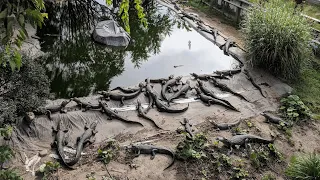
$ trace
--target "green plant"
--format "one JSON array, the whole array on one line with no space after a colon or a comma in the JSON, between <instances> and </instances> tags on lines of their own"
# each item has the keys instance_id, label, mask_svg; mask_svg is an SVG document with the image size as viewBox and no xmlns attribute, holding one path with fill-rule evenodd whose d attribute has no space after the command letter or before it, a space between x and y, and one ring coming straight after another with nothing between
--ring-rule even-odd
<instances>
[{"instance_id":1,"label":"green plant","mask_svg":"<svg viewBox=\"0 0 320 180\"><path fill-rule=\"evenodd\" d=\"M95 172L91 172L90 174L89 172L86 176L87 180L96 180L95 176Z\"/></svg>"},{"instance_id":2,"label":"green plant","mask_svg":"<svg viewBox=\"0 0 320 180\"><path fill-rule=\"evenodd\" d=\"M118 153L120 149L120 147L116 140L110 140L112 141L108 141L106 145L103 147L98 149L98 157L104 164L108 164Z\"/></svg>"},{"instance_id":3,"label":"green plant","mask_svg":"<svg viewBox=\"0 0 320 180\"><path fill-rule=\"evenodd\" d=\"M309 44L312 37L311 34L311 27L307 20L299 15L299 13L294 13L294 3L290 1L276 0L271 0L264 3L262 7L258 5L249 8L242 24L242 28L245 38L245 42L248 52L249 58L253 66L258 66L268 70L275 75L291 80L299 77L300 71L304 63L310 59L312 54Z\"/></svg>"},{"instance_id":4,"label":"green plant","mask_svg":"<svg viewBox=\"0 0 320 180\"><path fill-rule=\"evenodd\" d=\"M201 133L198 133L197 135L196 133L192 139L188 139L186 135L186 139L182 142L179 143L177 147L177 157L180 159L186 160L189 159L199 159L203 157L205 157L205 152L204 154L203 150L207 142L207 139L205 135Z\"/></svg>"},{"instance_id":5,"label":"green plant","mask_svg":"<svg viewBox=\"0 0 320 180\"><path fill-rule=\"evenodd\" d=\"M269 174L265 174L262 178L261 180L276 180L276 177L275 179L274 175L267 173Z\"/></svg>"},{"instance_id":6,"label":"green plant","mask_svg":"<svg viewBox=\"0 0 320 180\"><path fill-rule=\"evenodd\" d=\"M293 156L291 159L290 163L285 172L288 177L292 179L300 180L304 179L305 180L309 180L320 179L320 155L318 154L304 154L306 155L298 156Z\"/></svg>"},{"instance_id":7,"label":"green plant","mask_svg":"<svg viewBox=\"0 0 320 180\"><path fill-rule=\"evenodd\" d=\"M254 151L250 153L250 157L251 163L255 168L259 168L265 165L269 159L268 157L268 153L265 151Z\"/></svg>"},{"instance_id":8,"label":"green plant","mask_svg":"<svg viewBox=\"0 0 320 180\"><path fill-rule=\"evenodd\" d=\"M302 101L297 95L290 95L286 97L281 99L281 105L280 110L286 118L287 119L292 121L296 121L307 118L310 118L311 112L309 109Z\"/></svg>"},{"instance_id":9,"label":"green plant","mask_svg":"<svg viewBox=\"0 0 320 180\"><path fill-rule=\"evenodd\" d=\"M46 162L39 167L39 172L43 174L42 180L46 180L52 177L54 177L55 173L57 172L60 167L60 166L59 162L56 162L48 161Z\"/></svg>"},{"instance_id":10,"label":"green plant","mask_svg":"<svg viewBox=\"0 0 320 180\"><path fill-rule=\"evenodd\" d=\"M22 179L14 170L10 170L11 169L7 170L0 170L0 179L3 180L22 180Z\"/></svg>"},{"instance_id":11,"label":"green plant","mask_svg":"<svg viewBox=\"0 0 320 180\"><path fill-rule=\"evenodd\" d=\"M20 70L22 63L21 59L22 57L19 51L21 47L22 43L28 36L25 24L28 23L35 27L36 26L41 27L45 19L49 16L45 13L41 13L45 8L43 0L26 0L22 1L18 0L15 1L3 0L0 4L0 20L3 24L0 28L5 30L5 33L1 33L0 36L2 40L3 47L0 47L0 64L6 66L8 62L13 72L16 68Z\"/></svg>"},{"instance_id":12,"label":"green plant","mask_svg":"<svg viewBox=\"0 0 320 180\"><path fill-rule=\"evenodd\" d=\"M0 146L0 164L1 164L9 160L14 156L14 152L13 151L9 146L3 145L4 146Z\"/></svg>"},{"instance_id":13,"label":"green plant","mask_svg":"<svg viewBox=\"0 0 320 180\"><path fill-rule=\"evenodd\" d=\"M241 179L245 178L249 176L249 172L241 168L235 167L233 168L234 172L232 176L233 179Z\"/></svg>"}]
</instances>

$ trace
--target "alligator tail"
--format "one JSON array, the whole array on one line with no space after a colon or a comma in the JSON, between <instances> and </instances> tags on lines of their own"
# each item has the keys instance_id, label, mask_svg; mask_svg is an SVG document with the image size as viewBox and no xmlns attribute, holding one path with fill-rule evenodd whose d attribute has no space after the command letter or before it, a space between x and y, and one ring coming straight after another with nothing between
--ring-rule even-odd
<instances>
[{"instance_id":1,"label":"alligator tail","mask_svg":"<svg viewBox=\"0 0 320 180\"><path fill-rule=\"evenodd\" d=\"M166 112L171 113L178 113L185 112L189 107L189 103L188 106L182 109L176 109L166 108Z\"/></svg>"}]
</instances>

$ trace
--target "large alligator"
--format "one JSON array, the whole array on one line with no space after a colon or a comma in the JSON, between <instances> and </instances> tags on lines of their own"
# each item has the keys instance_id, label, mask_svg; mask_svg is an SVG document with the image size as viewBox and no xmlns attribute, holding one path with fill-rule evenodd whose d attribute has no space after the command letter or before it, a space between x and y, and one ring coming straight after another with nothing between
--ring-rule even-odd
<instances>
[{"instance_id":1,"label":"large alligator","mask_svg":"<svg viewBox=\"0 0 320 180\"><path fill-rule=\"evenodd\" d=\"M185 131L189 134L192 139L193 137L193 135L191 127L192 126L187 118L184 118L183 121L184 122L180 122L182 126L183 125L185 127Z\"/></svg>"},{"instance_id":2,"label":"large alligator","mask_svg":"<svg viewBox=\"0 0 320 180\"><path fill-rule=\"evenodd\" d=\"M236 121L231 123L223 123L217 124L217 123L213 121L211 122L214 126L216 128L220 130L229 130L234 127L238 126L242 120L243 119L240 119Z\"/></svg>"},{"instance_id":3,"label":"large alligator","mask_svg":"<svg viewBox=\"0 0 320 180\"><path fill-rule=\"evenodd\" d=\"M71 160L67 162L68 167L69 166L72 166L76 164L80 159L83 148L85 144L89 143L93 143L95 141L95 137L93 136L97 133L96 129L97 125L97 122L92 122L89 127L86 124L85 127L85 131L81 136L77 138L77 144L76 153L75 157Z\"/></svg>"},{"instance_id":4,"label":"large alligator","mask_svg":"<svg viewBox=\"0 0 320 180\"><path fill-rule=\"evenodd\" d=\"M177 98L183 95L184 96L186 96L187 92L191 89L190 82L188 79L185 84L181 87L181 89L170 97L168 98L168 102L169 104L172 100Z\"/></svg>"},{"instance_id":5,"label":"large alligator","mask_svg":"<svg viewBox=\"0 0 320 180\"><path fill-rule=\"evenodd\" d=\"M229 88L226 84L220 83L216 80L216 79L212 78L210 79L214 86L219 88L223 91L226 91L236 96L241 97L239 98L246 100L244 101L251 102L248 100L242 95L236 92Z\"/></svg>"},{"instance_id":6,"label":"large alligator","mask_svg":"<svg viewBox=\"0 0 320 180\"><path fill-rule=\"evenodd\" d=\"M237 145L241 146L245 146L247 142L248 143L252 143L267 144L275 142L273 141L275 140L271 140L265 139L261 137L255 135L247 134L242 134L244 135L239 135L233 136L233 137L229 139L222 137L217 137L216 139L219 141L223 142L224 144L225 145L229 147L235 147Z\"/></svg>"},{"instance_id":7,"label":"large alligator","mask_svg":"<svg viewBox=\"0 0 320 180\"><path fill-rule=\"evenodd\" d=\"M156 153L170 155L172 157L172 161L164 170L168 169L169 168L174 164L175 160L175 156L174 152L166 148L162 147L157 147L152 145L142 144L134 144L132 145L131 146L131 150L135 152L137 157L141 154L151 154L151 160L154 159Z\"/></svg>"},{"instance_id":8,"label":"large alligator","mask_svg":"<svg viewBox=\"0 0 320 180\"><path fill-rule=\"evenodd\" d=\"M57 112L64 113L67 111L63 108L67 107L65 106L71 102L71 100L65 100L67 101L63 101L60 105L55 105L47 107L42 108L42 107L37 109L33 111L34 114L39 115L43 115L43 114L47 115L50 120L51 120L51 114Z\"/></svg>"},{"instance_id":9,"label":"large alligator","mask_svg":"<svg viewBox=\"0 0 320 180\"><path fill-rule=\"evenodd\" d=\"M121 87L117 87L111 90L112 91L119 90L125 93L133 93L138 91L142 89L140 88L144 86L144 84L142 83L143 82L139 83L138 87L127 88Z\"/></svg>"},{"instance_id":10,"label":"large alligator","mask_svg":"<svg viewBox=\"0 0 320 180\"><path fill-rule=\"evenodd\" d=\"M85 112L86 111L90 109L99 109L102 107L98 104L94 105L93 104L81 101L79 98L71 98L71 100L77 103L77 105L82 109L83 107Z\"/></svg>"},{"instance_id":11,"label":"large alligator","mask_svg":"<svg viewBox=\"0 0 320 180\"><path fill-rule=\"evenodd\" d=\"M154 93L150 94L152 95L154 101L154 105L156 105L156 108L157 106L159 112L177 113L185 112L189 107L189 103L188 106L182 109L175 109L165 106L163 101Z\"/></svg>"},{"instance_id":12,"label":"large alligator","mask_svg":"<svg viewBox=\"0 0 320 180\"><path fill-rule=\"evenodd\" d=\"M197 80L198 84L200 88L204 93L205 94L212 97L213 98L221 101L225 103L233 109L238 111L237 108L236 108L228 101L224 99L220 98L215 95L213 91L206 87L202 81L201 80Z\"/></svg>"},{"instance_id":13,"label":"large alligator","mask_svg":"<svg viewBox=\"0 0 320 180\"><path fill-rule=\"evenodd\" d=\"M97 93L100 94L104 96L106 100L111 100L109 99L120 101L122 106L123 104L124 106L124 100L132 99L137 97L142 91L143 87L139 87L140 89L138 91L131 93L126 94L126 93L111 91L105 92L107 91L101 91Z\"/></svg>"},{"instance_id":14,"label":"large alligator","mask_svg":"<svg viewBox=\"0 0 320 180\"><path fill-rule=\"evenodd\" d=\"M137 106L136 108L138 112L138 116L150 121L151 122L153 123L156 128L161 129L163 129L157 125L153 119L146 115L146 114L143 110L140 100L138 98L137 102Z\"/></svg>"},{"instance_id":15,"label":"large alligator","mask_svg":"<svg viewBox=\"0 0 320 180\"><path fill-rule=\"evenodd\" d=\"M226 79L228 80L229 78L223 75L213 74L201 74L191 73L189 74L195 78L195 79L206 80L210 80L212 78Z\"/></svg>"},{"instance_id":16,"label":"large alligator","mask_svg":"<svg viewBox=\"0 0 320 180\"><path fill-rule=\"evenodd\" d=\"M51 145L52 147L56 146L57 148L58 154L62 160L63 163L69 168L74 169L68 164L68 160L65 159L64 146L66 146L68 144L67 139L68 138L66 132L67 134L68 130L67 128L63 128L63 122L61 119L58 123L57 128L52 127L53 131L56 133L55 140Z\"/></svg>"},{"instance_id":17,"label":"large alligator","mask_svg":"<svg viewBox=\"0 0 320 180\"><path fill-rule=\"evenodd\" d=\"M285 121L281 118L272 114L268 112L262 112L261 115L263 115L265 117L267 122L269 122L277 124L285 124L283 125L288 126L291 124Z\"/></svg>"},{"instance_id":18,"label":"large alligator","mask_svg":"<svg viewBox=\"0 0 320 180\"><path fill-rule=\"evenodd\" d=\"M105 105L102 101L99 101L99 103L102 108L102 110L109 118L110 119L114 118L124 122L134 124L138 124L142 126L143 126L140 122L132 121L120 115L108 107L106 103Z\"/></svg>"},{"instance_id":19,"label":"large alligator","mask_svg":"<svg viewBox=\"0 0 320 180\"><path fill-rule=\"evenodd\" d=\"M247 69L245 69L244 72L247 76L247 78L253 85L255 87L259 90L262 96L266 98L266 97L263 92L260 86L256 83L251 75Z\"/></svg>"},{"instance_id":20,"label":"large alligator","mask_svg":"<svg viewBox=\"0 0 320 180\"><path fill-rule=\"evenodd\" d=\"M197 87L195 87L195 89L197 93L197 95L198 97L194 99L199 99L204 102L207 103L207 106L214 105L212 104L217 104L225 107L232 110L240 112L237 109L232 106L226 105L226 104L221 102L221 101L215 99L210 96L208 96L201 92L201 90Z\"/></svg>"},{"instance_id":21,"label":"large alligator","mask_svg":"<svg viewBox=\"0 0 320 180\"><path fill-rule=\"evenodd\" d=\"M167 100L168 100L167 95L166 97L166 93L165 95L167 89L172 89L172 87L170 86L177 85L182 82L179 81L182 79L182 76L178 76L175 78L169 79L163 86L161 90L161 94L164 99Z\"/></svg>"},{"instance_id":22,"label":"large alligator","mask_svg":"<svg viewBox=\"0 0 320 180\"><path fill-rule=\"evenodd\" d=\"M232 76L241 72L241 68L237 68L239 69L226 70L222 71L216 71L213 73L215 73L222 76Z\"/></svg>"}]
</instances>

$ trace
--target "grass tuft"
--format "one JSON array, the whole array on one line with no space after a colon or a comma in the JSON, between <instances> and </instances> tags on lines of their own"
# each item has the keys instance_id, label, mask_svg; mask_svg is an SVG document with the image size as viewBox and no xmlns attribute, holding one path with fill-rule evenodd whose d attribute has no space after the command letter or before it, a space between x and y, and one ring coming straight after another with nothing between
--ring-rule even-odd
<instances>
[{"instance_id":1,"label":"grass tuft","mask_svg":"<svg viewBox=\"0 0 320 180\"><path fill-rule=\"evenodd\" d=\"M318 154L308 154L303 156L295 157L295 156L291 158L291 161L287 169L286 170L286 175L292 179L300 180L304 179L305 180L309 179L311 180L312 179L317 180L315 179L320 179L320 155Z\"/></svg>"}]
</instances>

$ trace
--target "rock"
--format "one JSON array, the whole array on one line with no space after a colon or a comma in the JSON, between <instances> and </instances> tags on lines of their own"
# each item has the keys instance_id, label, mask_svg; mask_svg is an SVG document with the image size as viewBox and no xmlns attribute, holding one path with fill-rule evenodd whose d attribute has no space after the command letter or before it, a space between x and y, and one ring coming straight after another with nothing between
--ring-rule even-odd
<instances>
[{"instance_id":1,"label":"rock","mask_svg":"<svg viewBox=\"0 0 320 180\"><path fill-rule=\"evenodd\" d=\"M112 20L109 20L105 21L98 22L93 32L93 38L95 41L106 45L120 47L127 47L131 39L128 33L114 21Z\"/></svg>"},{"instance_id":2,"label":"rock","mask_svg":"<svg viewBox=\"0 0 320 180\"><path fill-rule=\"evenodd\" d=\"M47 150L43 150L39 152L39 156L41 157L45 157L48 153L48 151Z\"/></svg>"}]
</instances>

